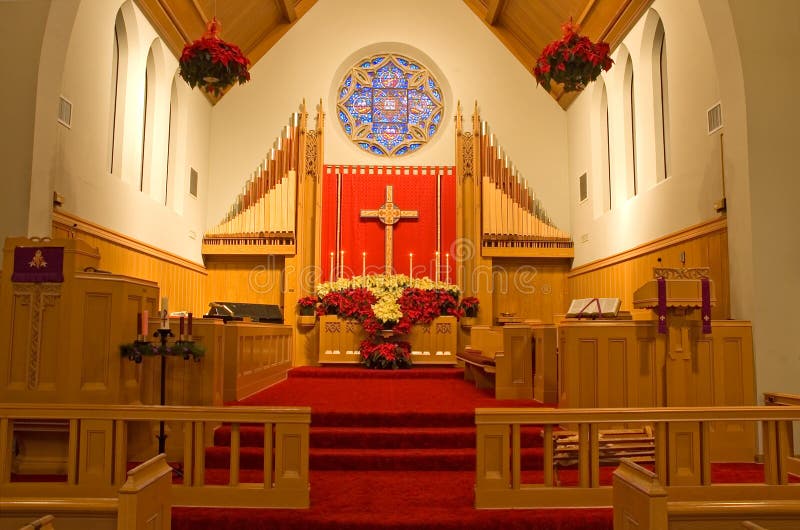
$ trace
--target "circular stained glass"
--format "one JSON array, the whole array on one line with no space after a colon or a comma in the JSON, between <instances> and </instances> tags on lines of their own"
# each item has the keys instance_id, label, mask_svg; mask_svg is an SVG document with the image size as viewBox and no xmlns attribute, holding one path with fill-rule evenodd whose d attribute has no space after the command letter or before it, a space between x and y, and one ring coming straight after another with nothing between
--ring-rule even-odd
<instances>
[{"instance_id":1,"label":"circular stained glass","mask_svg":"<svg viewBox=\"0 0 800 530\"><path fill-rule=\"evenodd\" d=\"M412 59L396 54L379 54L364 59L348 71L339 88L337 106L338 119L344 130L354 143L366 151L379 156L401 156L417 150L428 142L440 127L444 108L442 92L438 83L428 69Z\"/></svg>"}]
</instances>

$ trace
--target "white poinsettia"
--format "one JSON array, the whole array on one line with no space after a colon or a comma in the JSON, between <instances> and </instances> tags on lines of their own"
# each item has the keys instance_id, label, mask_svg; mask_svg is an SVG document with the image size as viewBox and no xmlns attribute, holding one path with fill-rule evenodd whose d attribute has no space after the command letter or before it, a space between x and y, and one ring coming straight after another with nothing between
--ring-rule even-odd
<instances>
[{"instance_id":1,"label":"white poinsettia","mask_svg":"<svg viewBox=\"0 0 800 530\"><path fill-rule=\"evenodd\" d=\"M398 322L403 315L396 298L394 299L388 297L384 297L379 299L376 303L371 306L376 318L382 322Z\"/></svg>"},{"instance_id":2,"label":"white poinsettia","mask_svg":"<svg viewBox=\"0 0 800 530\"><path fill-rule=\"evenodd\" d=\"M316 291L318 296L322 297L331 292L342 291L359 288L366 288L378 299L379 303L384 302L388 306L392 303L396 305L404 290L410 287L422 290L444 290L458 296L460 289L456 285L440 281L436 282L428 277L412 278L403 274L394 275L378 275L356 276L349 278L341 278L331 282L325 282L318 285Z\"/></svg>"}]
</instances>

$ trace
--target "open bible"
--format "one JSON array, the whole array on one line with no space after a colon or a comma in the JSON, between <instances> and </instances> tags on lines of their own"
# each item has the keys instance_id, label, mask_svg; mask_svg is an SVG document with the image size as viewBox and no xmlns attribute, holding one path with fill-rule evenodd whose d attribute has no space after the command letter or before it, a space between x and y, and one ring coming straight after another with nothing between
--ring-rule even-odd
<instances>
[{"instance_id":1,"label":"open bible","mask_svg":"<svg viewBox=\"0 0 800 530\"><path fill-rule=\"evenodd\" d=\"M620 310L621 302L620 298L583 298L579 299L573 299L565 317L570 318L613 318L617 316Z\"/></svg>"}]
</instances>

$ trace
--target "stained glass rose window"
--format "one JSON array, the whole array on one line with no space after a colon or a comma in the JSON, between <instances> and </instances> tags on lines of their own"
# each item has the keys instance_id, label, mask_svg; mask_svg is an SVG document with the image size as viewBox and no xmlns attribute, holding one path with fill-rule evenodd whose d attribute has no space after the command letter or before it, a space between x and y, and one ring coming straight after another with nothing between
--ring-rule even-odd
<instances>
[{"instance_id":1,"label":"stained glass rose window","mask_svg":"<svg viewBox=\"0 0 800 530\"><path fill-rule=\"evenodd\" d=\"M338 119L348 137L362 149L379 156L401 156L417 150L432 138L440 126L444 109L442 92L438 83L429 70L415 60L396 54L379 54L364 59L347 72L339 88L337 106Z\"/></svg>"}]
</instances>

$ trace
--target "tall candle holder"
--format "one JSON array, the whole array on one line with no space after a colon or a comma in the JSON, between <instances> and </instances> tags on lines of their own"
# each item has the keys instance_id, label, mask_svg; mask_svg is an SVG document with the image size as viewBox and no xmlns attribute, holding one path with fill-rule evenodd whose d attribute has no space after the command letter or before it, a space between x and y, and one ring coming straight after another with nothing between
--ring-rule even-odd
<instances>
[{"instance_id":1,"label":"tall candle holder","mask_svg":"<svg viewBox=\"0 0 800 530\"><path fill-rule=\"evenodd\" d=\"M205 353L203 348L195 344L191 334L191 318L187 334L180 333L179 339L170 345L169 338L175 336L168 327L163 326L155 330L151 337L159 339L155 341L147 340L147 335L139 334L133 343L120 346L121 354L130 361L138 364L143 361L144 356L160 355L160 389L159 404L164 407L166 395L166 356L182 356L184 360L194 359L197 363ZM167 435L165 431L165 423L162 419L159 423L158 448L159 453L165 453Z\"/></svg>"}]
</instances>

